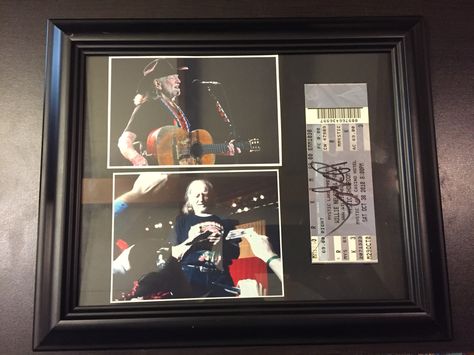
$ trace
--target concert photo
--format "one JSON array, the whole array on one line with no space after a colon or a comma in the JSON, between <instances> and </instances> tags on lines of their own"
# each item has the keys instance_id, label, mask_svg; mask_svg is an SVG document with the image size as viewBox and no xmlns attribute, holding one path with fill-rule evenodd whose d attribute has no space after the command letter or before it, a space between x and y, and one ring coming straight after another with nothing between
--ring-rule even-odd
<instances>
[{"instance_id":1,"label":"concert photo","mask_svg":"<svg viewBox=\"0 0 474 355\"><path fill-rule=\"evenodd\" d=\"M228 166L281 165L281 147L278 56L274 55L258 56L239 56L131 57L110 57L108 65L108 167L138 167L207 166L211 165Z\"/></svg>"},{"instance_id":2,"label":"concert photo","mask_svg":"<svg viewBox=\"0 0 474 355\"><path fill-rule=\"evenodd\" d=\"M276 170L218 171L194 172L162 172L114 173L114 189L111 274L112 283L110 302L134 302L220 298L283 297L283 267L282 263L278 174Z\"/></svg>"}]
</instances>

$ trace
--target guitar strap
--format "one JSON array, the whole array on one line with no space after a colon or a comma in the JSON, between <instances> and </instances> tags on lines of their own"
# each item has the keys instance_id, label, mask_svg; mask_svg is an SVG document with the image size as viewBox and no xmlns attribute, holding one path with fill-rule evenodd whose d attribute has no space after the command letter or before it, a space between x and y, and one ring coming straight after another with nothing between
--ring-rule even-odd
<instances>
[{"instance_id":1,"label":"guitar strap","mask_svg":"<svg viewBox=\"0 0 474 355\"><path fill-rule=\"evenodd\" d=\"M173 101L166 99L162 97L160 98L163 103L169 110L172 114L175 119L174 122L177 126L187 131L188 132L190 132L190 124L184 113L179 106L174 103Z\"/></svg>"}]
</instances>

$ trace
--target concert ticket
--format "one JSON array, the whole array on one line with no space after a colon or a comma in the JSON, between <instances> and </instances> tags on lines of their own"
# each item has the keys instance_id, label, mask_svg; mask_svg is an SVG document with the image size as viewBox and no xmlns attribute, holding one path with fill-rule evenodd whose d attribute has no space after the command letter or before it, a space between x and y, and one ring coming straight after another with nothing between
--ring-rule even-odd
<instances>
[{"instance_id":1,"label":"concert ticket","mask_svg":"<svg viewBox=\"0 0 474 355\"><path fill-rule=\"evenodd\" d=\"M305 84L306 133L311 243L311 263L370 263L377 262L377 250L373 193L369 121L366 84Z\"/></svg>"}]
</instances>

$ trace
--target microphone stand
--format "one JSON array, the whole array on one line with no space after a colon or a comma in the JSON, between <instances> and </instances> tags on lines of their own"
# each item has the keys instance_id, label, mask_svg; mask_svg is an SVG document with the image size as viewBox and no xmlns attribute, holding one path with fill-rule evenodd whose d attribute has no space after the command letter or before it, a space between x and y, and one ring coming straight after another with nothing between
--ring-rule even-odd
<instances>
[{"instance_id":1,"label":"microphone stand","mask_svg":"<svg viewBox=\"0 0 474 355\"><path fill-rule=\"evenodd\" d=\"M210 96L215 100L216 110L219 116L227 126L228 127L229 135L230 139L236 139L236 133L235 128L232 123L229 117L223 108L219 100L216 96L211 89L210 85L207 85L207 90Z\"/></svg>"},{"instance_id":2,"label":"microphone stand","mask_svg":"<svg viewBox=\"0 0 474 355\"><path fill-rule=\"evenodd\" d=\"M229 134L229 141L234 139L235 140L237 139L235 127L233 125L229 117L223 108L219 100L211 89L210 85L207 85L207 90L209 94L215 101L216 108L217 112L225 124L227 125ZM239 154L234 154L234 159L235 163L239 163Z\"/></svg>"}]
</instances>

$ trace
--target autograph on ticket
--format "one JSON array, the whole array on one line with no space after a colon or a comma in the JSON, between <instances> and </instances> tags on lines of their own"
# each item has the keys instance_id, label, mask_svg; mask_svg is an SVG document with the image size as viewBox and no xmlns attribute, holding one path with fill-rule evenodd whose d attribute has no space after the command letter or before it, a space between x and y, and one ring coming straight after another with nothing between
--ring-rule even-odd
<instances>
[{"instance_id":1,"label":"autograph on ticket","mask_svg":"<svg viewBox=\"0 0 474 355\"><path fill-rule=\"evenodd\" d=\"M306 133L311 241L311 263L377 263L377 250L373 193L367 88L365 84L305 84Z\"/></svg>"}]
</instances>

